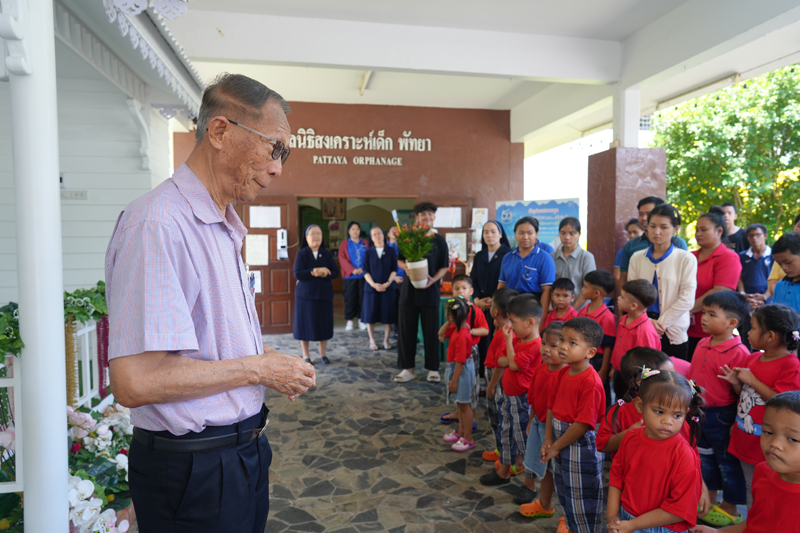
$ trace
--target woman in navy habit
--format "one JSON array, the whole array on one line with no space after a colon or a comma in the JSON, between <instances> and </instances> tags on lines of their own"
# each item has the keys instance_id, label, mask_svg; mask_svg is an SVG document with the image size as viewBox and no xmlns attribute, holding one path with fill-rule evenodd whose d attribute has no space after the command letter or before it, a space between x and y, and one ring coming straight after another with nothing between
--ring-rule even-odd
<instances>
[{"instance_id":1,"label":"woman in navy habit","mask_svg":"<svg viewBox=\"0 0 800 533\"><path fill-rule=\"evenodd\" d=\"M394 286L397 268L397 255L393 247L386 245L384 231L377 226L370 229L370 246L366 253L363 268L366 283L362 307L361 322L366 324L370 341L370 349L378 350L374 332L376 323L381 322L384 327L384 338L383 347L387 350L391 349L389 338L391 326L396 320L396 293Z\"/></svg>"},{"instance_id":2,"label":"woman in navy habit","mask_svg":"<svg viewBox=\"0 0 800 533\"><path fill-rule=\"evenodd\" d=\"M303 359L310 363L309 346L310 341L320 341L320 359L326 364L331 363L325 354L327 340L333 337L333 290L331 280L339 276L339 270L333 255L324 245L322 229L316 223L307 227L294 263L294 275L297 280L295 292L295 303L293 329L294 338L300 340Z\"/></svg>"}]
</instances>

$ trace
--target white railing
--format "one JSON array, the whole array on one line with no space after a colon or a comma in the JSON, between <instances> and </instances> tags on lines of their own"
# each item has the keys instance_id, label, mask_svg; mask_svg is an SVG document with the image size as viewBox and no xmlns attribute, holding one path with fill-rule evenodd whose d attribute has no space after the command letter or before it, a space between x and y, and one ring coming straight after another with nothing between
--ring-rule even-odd
<instances>
[{"instance_id":1,"label":"white railing","mask_svg":"<svg viewBox=\"0 0 800 533\"><path fill-rule=\"evenodd\" d=\"M4 388L9 392L8 398L12 405L5 406L9 419L6 427L1 429L5 430L9 427L15 427L15 452L6 451L0 459L4 462L14 456L16 482L0 482L0 493L14 493L23 491L23 441L22 428L20 423L22 406L21 397L21 379L20 364L14 364L14 355L7 354L5 360L6 374L11 377L0 377L0 388Z\"/></svg>"},{"instance_id":2,"label":"white railing","mask_svg":"<svg viewBox=\"0 0 800 533\"><path fill-rule=\"evenodd\" d=\"M99 398L99 388L100 378L97 349L97 341L96 322L90 321L75 333L77 345L77 359L81 378L78 385L77 405L72 407L92 407L91 403L93 398Z\"/></svg>"}]
</instances>

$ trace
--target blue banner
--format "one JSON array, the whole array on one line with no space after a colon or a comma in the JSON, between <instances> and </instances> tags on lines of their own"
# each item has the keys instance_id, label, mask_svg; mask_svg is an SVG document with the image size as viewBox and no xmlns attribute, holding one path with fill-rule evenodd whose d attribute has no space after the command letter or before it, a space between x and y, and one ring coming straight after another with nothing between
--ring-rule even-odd
<instances>
[{"instance_id":1,"label":"blue banner","mask_svg":"<svg viewBox=\"0 0 800 533\"><path fill-rule=\"evenodd\" d=\"M496 212L497 220L503 225L512 247L516 247L516 241L514 237L514 225L521 218L525 216L535 217L539 222L539 241L549 244L555 249L560 246L559 233L558 227L561 220L566 217L572 217L579 218L579 198L567 199L531 201L496 201Z\"/></svg>"}]
</instances>

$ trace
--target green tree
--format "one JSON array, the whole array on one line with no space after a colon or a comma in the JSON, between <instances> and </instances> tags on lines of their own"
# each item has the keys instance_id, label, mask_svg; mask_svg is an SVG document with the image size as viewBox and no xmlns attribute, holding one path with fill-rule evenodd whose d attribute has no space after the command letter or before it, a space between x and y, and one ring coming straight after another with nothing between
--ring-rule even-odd
<instances>
[{"instance_id":1,"label":"green tree","mask_svg":"<svg viewBox=\"0 0 800 533\"><path fill-rule=\"evenodd\" d=\"M731 201L738 207L740 227L759 221L767 226L769 234L773 239L791 229L793 220L800 209L800 182L798 178L800 163L800 68L792 66L759 76L748 81L658 112L653 118L655 134L653 146L666 149L667 162L667 200L678 208L687 225L713 205Z\"/></svg>"}]
</instances>

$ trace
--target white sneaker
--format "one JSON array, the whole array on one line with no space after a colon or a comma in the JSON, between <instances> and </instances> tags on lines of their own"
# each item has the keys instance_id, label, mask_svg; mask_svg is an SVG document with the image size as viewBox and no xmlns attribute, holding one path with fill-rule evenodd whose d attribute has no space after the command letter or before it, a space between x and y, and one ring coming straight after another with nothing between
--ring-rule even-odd
<instances>
[{"instance_id":1,"label":"white sneaker","mask_svg":"<svg viewBox=\"0 0 800 533\"><path fill-rule=\"evenodd\" d=\"M429 371L427 377L427 381L429 382L433 382L438 383L442 380L441 379L439 372L431 371Z\"/></svg>"},{"instance_id":2,"label":"white sneaker","mask_svg":"<svg viewBox=\"0 0 800 533\"><path fill-rule=\"evenodd\" d=\"M359 329L362 330L362 331L367 329L367 325L364 323L359 321Z\"/></svg>"},{"instance_id":3,"label":"white sneaker","mask_svg":"<svg viewBox=\"0 0 800 533\"><path fill-rule=\"evenodd\" d=\"M353 323L352 321L348 321L346 324L345 331L352 331L353 329Z\"/></svg>"}]
</instances>

